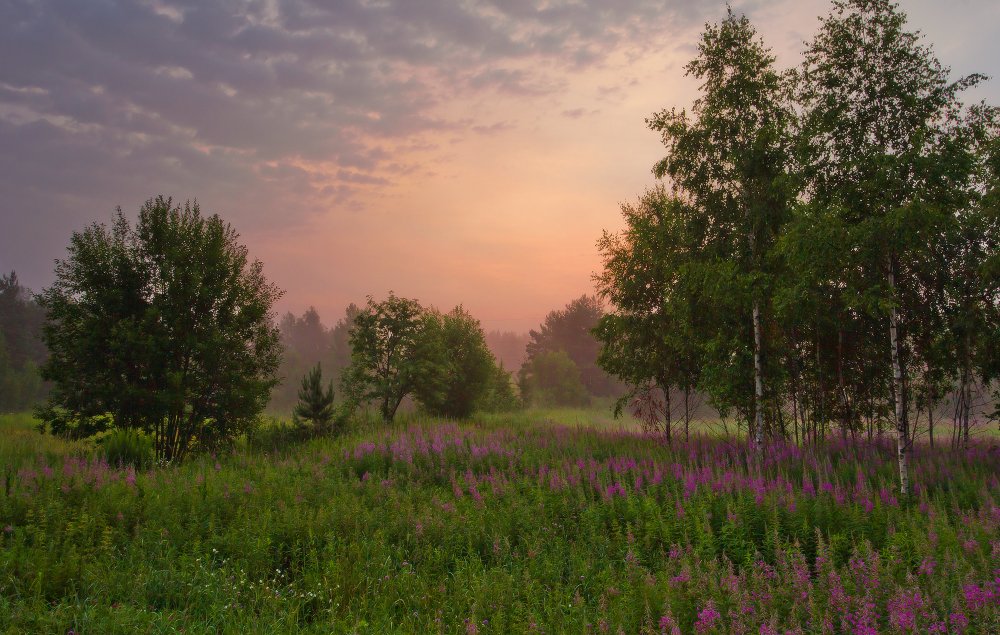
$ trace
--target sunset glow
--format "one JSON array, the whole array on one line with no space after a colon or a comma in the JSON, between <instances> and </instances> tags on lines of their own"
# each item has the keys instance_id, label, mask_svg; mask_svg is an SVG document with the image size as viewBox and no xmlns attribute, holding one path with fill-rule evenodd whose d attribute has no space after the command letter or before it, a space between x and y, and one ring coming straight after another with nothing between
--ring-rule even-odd
<instances>
[{"instance_id":1,"label":"sunset glow","mask_svg":"<svg viewBox=\"0 0 1000 635\"><path fill-rule=\"evenodd\" d=\"M462 303L490 329L523 331L538 324L546 312L594 289L590 277L600 264L595 243L602 230L619 226L618 203L634 199L654 181L649 168L664 153L656 134L647 129L643 119L663 107L689 107L698 87L683 74L702 24L724 16L724 3L695 0L599 0L591 2L321 2L270 0L247 3L160 2L15 2L0 4L0 270L16 269L25 283L37 290L52 282L52 261L64 255L70 232L95 221L107 222L117 204L133 216L144 199L160 193L197 200L235 225L272 280L287 291L278 308L299 312L313 304L328 325L340 317L346 304L390 291L444 308ZM982 0L951 3L925 0L901 3L952 75L997 72L998 3ZM734 10L747 13L785 67L793 63L828 2L760 1L734 3ZM993 80L971 97L1000 101L1000 84Z\"/></svg>"}]
</instances>

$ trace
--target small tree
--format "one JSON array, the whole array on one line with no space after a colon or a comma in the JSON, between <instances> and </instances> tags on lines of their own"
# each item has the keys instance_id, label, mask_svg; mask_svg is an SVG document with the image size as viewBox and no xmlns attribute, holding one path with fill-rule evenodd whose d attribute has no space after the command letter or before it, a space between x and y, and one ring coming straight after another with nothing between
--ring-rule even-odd
<instances>
[{"instance_id":1,"label":"small tree","mask_svg":"<svg viewBox=\"0 0 1000 635\"><path fill-rule=\"evenodd\" d=\"M540 352L527 361L521 368L518 381L523 401L527 404L538 406L587 406L590 401L590 396L581 379L580 370L564 350Z\"/></svg>"},{"instance_id":2,"label":"small tree","mask_svg":"<svg viewBox=\"0 0 1000 635\"><path fill-rule=\"evenodd\" d=\"M636 205L621 205L625 228L617 233L605 232L597 244L604 261L603 271L594 277L598 293L612 304L612 310L600 319L593 333L603 346L597 362L603 369L627 384L630 390L616 402L615 415L619 416L630 402L650 428L661 426L654 416L663 416L662 426L667 442L671 439L671 390L676 387L683 392L685 432L690 418L689 397L697 382L700 365L698 342L705 339L704 333L698 331L697 317L708 312L697 307L698 299L691 276L697 242L691 238L690 212L678 198L658 187L646 192ZM654 387L662 396L654 395Z\"/></svg>"},{"instance_id":3,"label":"small tree","mask_svg":"<svg viewBox=\"0 0 1000 635\"><path fill-rule=\"evenodd\" d=\"M440 326L435 316L428 314L416 300L398 297L391 293L386 300L377 303L369 296L366 307L356 315L350 333L351 364L345 371L342 382L344 392L353 405L376 401L384 421L391 421L404 398L419 392L427 400L445 391L443 376L447 361L437 335Z\"/></svg>"},{"instance_id":4,"label":"small tree","mask_svg":"<svg viewBox=\"0 0 1000 635\"><path fill-rule=\"evenodd\" d=\"M440 369L443 373L442 382L422 382L416 395L422 406L431 414L455 418L465 418L470 416L489 388L493 376L495 364L493 356L486 345L485 336L478 321L460 306L445 315L431 314L436 321L433 335L430 331L427 337L435 337L446 362ZM433 342L428 342L428 346L434 346Z\"/></svg>"},{"instance_id":5,"label":"small tree","mask_svg":"<svg viewBox=\"0 0 1000 635\"><path fill-rule=\"evenodd\" d=\"M300 388L298 392L298 403L293 412L293 422L299 427L313 433L319 433L327 431L335 415L333 381L329 382L325 392L323 388L321 364L317 363L302 379Z\"/></svg>"},{"instance_id":6,"label":"small tree","mask_svg":"<svg viewBox=\"0 0 1000 635\"><path fill-rule=\"evenodd\" d=\"M480 410L488 412L510 412L520 409L523 405L514 390L514 385L511 372L504 369L503 363L501 362L494 366L488 387L477 406Z\"/></svg>"},{"instance_id":7,"label":"small tree","mask_svg":"<svg viewBox=\"0 0 1000 635\"><path fill-rule=\"evenodd\" d=\"M111 228L98 223L72 235L68 259L57 262L55 283L41 294L40 303L47 313L43 337L51 353L41 372L54 386L47 406L39 411L44 420L53 424L70 420L87 421L109 414L115 428L140 429L153 434L157 459L180 460L194 447L214 448L228 443L251 424L267 403L282 349L270 309L281 292L265 279L260 261L251 261L235 230L216 215L203 216L197 203L179 206L163 196L145 202L134 228L119 210Z\"/></svg>"}]
</instances>

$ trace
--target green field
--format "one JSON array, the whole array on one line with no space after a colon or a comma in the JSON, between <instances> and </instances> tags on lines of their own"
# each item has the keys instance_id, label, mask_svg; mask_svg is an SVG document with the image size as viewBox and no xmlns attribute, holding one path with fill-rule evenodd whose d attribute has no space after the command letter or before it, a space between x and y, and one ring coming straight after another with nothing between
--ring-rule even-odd
<instances>
[{"instance_id":1,"label":"green field","mask_svg":"<svg viewBox=\"0 0 1000 635\"><path fill-rule=\"evenodd\" d=\"M4 484L0 509L0 631L18 633L303 632L326 633L712 632L773 633L993 633L1000 629L1000 450L982 441L964 453L916 451L913 472L918 492L912 501L897 501L892 447L833 445L816 452L785 445L772 445L763 464L748 456L741 445L704 437L670 448L604 416L566 410L496 415L466 425L409 418L388 429L373 427L281 449L244 446L228 457L199 456L183 465L139 473L106 465L91 446L40 436L27 415L0 416L0 447Z\"/></svg>"}]
</instances>

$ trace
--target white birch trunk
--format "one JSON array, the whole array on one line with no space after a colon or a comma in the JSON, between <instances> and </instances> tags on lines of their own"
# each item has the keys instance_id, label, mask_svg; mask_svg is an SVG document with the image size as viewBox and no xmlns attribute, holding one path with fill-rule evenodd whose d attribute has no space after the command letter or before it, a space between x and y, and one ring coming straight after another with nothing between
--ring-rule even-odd
<instances>
[{"instance_id":1,"label":"white birch trunk","mask_svg":"<svg viewBox=\"0 0 1000 635\"><path fill-rule=\"evenodd\" d=\"M904 407L903 384L903 377L901 364L897 329L898 325L898 311L894 304L890 312L890 336L891 356L893 371L893 382L895 401L895 408L897 439L897 456L900 479L900 491L902 496L907 496L909 491L908 465L907 454L908 440ZM894 266L890 263L889 280L890 289L895 292L896 286Z\"/></svg>"}]
</instances>

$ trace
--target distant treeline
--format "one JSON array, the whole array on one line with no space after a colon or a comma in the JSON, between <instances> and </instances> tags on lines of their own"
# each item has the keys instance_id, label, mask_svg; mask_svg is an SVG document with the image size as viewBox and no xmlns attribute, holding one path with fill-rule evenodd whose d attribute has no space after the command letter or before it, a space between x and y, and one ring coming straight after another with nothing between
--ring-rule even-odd
<instances>
[{"instance_id":1,"label":"distant treeline","mask_svg":"<svg viewBox=\"0 0 1000 635\"><path fill-rule=\"evenodd\" d=\"M621 393L621 384L596 364L601 346L592 332L604 312L597 298L584 295L558 310L551 311L539 327L526 334L509 331L489 331L483 333L486 345L500 367L515 374L518 395L525 405L550 406L586 406L593 397L608 397ZM298 398L299 380L317 364L321 365L324 375L338 387L351 361L350 331L362 308L351 302L338 322L327 328L316 308L310 307L298 317L289 311L278 322L284 352L278 374L280 382L272 393L269 410L283 414L291 411Z\"/></svg>"},{"instance_id":2,"label":"distant treeline","mask_svg":"<svg viewBox=\"0 0 1000 635\"><path fill-rule=\"evenodd\" d=\"M44 312L35 301L31 292L19 283L15 272L0 277L0 412L20 411L31 407L45 396L46 388L40 377L38 369L48 355L41 338L41 331L44 320Z\"/></svg>"},{"instance_id":3,"label":"distant treeline","mask_svg":"<svg viewBox=\"0 0 1000 635\"><path fill-rule=\"evenodd\" d=\"M484 333L485 343L499 366L514 374L517 393L525 405L552 406L576 406L588 404L592 397L607 397L621 393L621 385L596 364L601 345L591 333L604 313L597 298L584 295L559 310L552 310L538 328L527 333L492 331ZM19 411L32 408L46 396L48 388L38 372L48 355L42 336L45 313L30 290L19 283L16 272L0 277L0 411ZM297 403L300 380L319 363L326 378L339 387L345 370L351 363L350 331L361 308L352 302L346 308L342 317L329 327L324 324L317 310L312 306L298 316L288 311L278 321L282 352L277 384L272 391L268 409L276 414L287 415Z\"/></svg>"}]
</instances>

